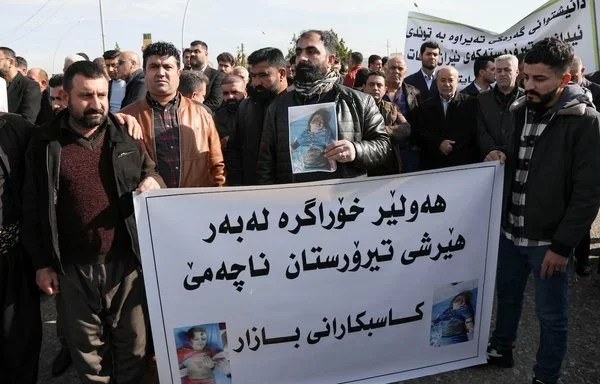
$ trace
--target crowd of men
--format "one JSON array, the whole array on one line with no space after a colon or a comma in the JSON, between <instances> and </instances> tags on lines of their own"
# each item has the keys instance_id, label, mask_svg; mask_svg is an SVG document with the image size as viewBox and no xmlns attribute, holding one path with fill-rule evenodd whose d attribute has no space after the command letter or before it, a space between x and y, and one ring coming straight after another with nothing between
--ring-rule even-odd
<instances>
[{"instance_id":1,"label":"crowd of men","mask_svg":"<svg viewBox=\"0 0 600 384\"><path fill-rule=\"evenodd\" d=\"M584 66L568 44L551 37L535 43L521 60L511 55L478 59L474 66L475 81L459 93L457 68L440 65L441 47L434 41L425 42L420 49L421 69L408 76L405 57L371 55L363 69L363 54L353 52L346 72L337 55L338 40L329 31L311 30L302 33L296 42L295 55L286 59L278 48L266 47L249 54L247 67L238 66L229 52L217 55L217 70L209 66L208 44L196 39L181 53L172 43L151 43L141 52L109 50L91 62L83 52L65 58L64 73L51 76L41 68L26 69L11 48L0 47L0 102L0 138L0 218L0 301L2 305L0 344L0 375L6 383L36 383L41 339L39 291L57 296L57 332L62 346L52 368L58 376L72 363L83 383L138 383L145 374L152 349L131 194L157 188L216 187L286 183L396 174L497 160L505 166L504 198L497 279L498 308L496 325L488 350L488 363L511 368L526 279L532 270L536 281L536 309L542 331L532 383L553 384L558 380L567 342L567 267L574 252L578 274L589 275L589 231L600 204L600 158L594 154L600 143L599 86L584 77ZM289 107L334 102L337 122L337 137L325 147L322 157L336 164L334 172L293 173L290 151Z\"/></svg>"}]
</instances>

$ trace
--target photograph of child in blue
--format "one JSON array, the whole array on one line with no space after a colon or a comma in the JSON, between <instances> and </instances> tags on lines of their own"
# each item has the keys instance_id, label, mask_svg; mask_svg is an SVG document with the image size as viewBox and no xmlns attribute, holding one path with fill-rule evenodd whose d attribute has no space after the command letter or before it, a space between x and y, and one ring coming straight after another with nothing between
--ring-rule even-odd
<instances>
[{"instance_id":1,"label":"photograph of child in blue","mask_svg":"<svg viewBox=\"0 0 600 384\"><path fill-rule=\"evenodd\" d=\"M182 384L231 384L231 372L229 359L227 351L227 343L225 323L215 323L174 329L174 333L177 349L177 356Z\"/></svg>"},{"instance_id":2,"label":"photograph of child in blue","mask_svg":"<svg viewBox=\"0 0 600 384\"><path fill-rule=\"evenodd\" d=\"M475 305L474 300L477 296L477 288L470 290L465 290L450 298L440 303L434 305L432 312L431 333L431 337L430 344L436 347L466 342L472 339L475 325Z\"/></svg>"},{"instance_id":3,"label":"photograph of child in blue","mask_svg":"<svg viewBox=\"0 0 600 384\"><path fill-rule=\"evenodd\" d=\"M325 156L325 148L336 140L336 135L337 131L335 117L335 109L332 102L332 106L322 107L313 112L308 118L304 117L294 121L290 120L290 143L292 165L293 173L302 173L320 171L332 172L336 170L336 165L335 161L328 160Z\"/></svg>"}]
</instances>

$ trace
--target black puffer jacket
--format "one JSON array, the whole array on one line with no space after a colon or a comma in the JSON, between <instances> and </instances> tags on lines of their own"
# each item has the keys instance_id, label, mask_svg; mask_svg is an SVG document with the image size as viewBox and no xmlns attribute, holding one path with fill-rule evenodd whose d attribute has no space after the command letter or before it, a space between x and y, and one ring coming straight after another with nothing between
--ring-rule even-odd
<instances>
[{"instance_id":1,"label":"black puffer jacket","mask_svg":"<svg viewBox=\"0 0 600 384\"><path fill-rule=\"evenodd\" d=\"M275 100L267 111L262 136L257 167L258 184L286 183L312 181L337 178L346 178L366 175L367 169L381 165L392 155L389 137L386 132L383 118L371 96L351 89L341 85L336 84L332 90L318 100L306 100L294 90ZM338 163L336 172L318 172L293 175L292 171L290 154L288 107L335 101L336 106L338 130L338 140L348 140L353 143L356 150L356 157L354 161L349 163Z\"/></svg>"}]
</instances>

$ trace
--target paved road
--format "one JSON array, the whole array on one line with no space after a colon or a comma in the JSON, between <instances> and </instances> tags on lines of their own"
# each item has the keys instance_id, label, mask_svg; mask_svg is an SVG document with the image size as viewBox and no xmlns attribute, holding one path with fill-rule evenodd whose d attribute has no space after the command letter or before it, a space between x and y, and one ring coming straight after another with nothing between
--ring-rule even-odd
<instances>
[{"instance_id":1,"label":"paved road","mask_svg":"<svg viewBox=\"0 0 600 384\"><path fill-rule=\"evenodd\" d=\"M585 278L578 277L572 270L570 281L570 308L569 341L567 355L563 365L562 384L600 384L600 275L594 274ZM530 277L526 293L525 305L515 352L515 367L511 369L501 369L485 366L475 367L403 382L407 384L432 384L436 383L453 384L522 384L530 383L538 339L539 329L533 303L533 281ZM72 368L58 378L51 377L51 365L59 345L55 335L55 316L54 299L46 297L42 299L43 333L43 342L41 354L39 384L75 384L80 382ZM592 264L595 272L598 265L600 252L600 219L594 224L592 244Z\"/></svg>"}]
</instances>

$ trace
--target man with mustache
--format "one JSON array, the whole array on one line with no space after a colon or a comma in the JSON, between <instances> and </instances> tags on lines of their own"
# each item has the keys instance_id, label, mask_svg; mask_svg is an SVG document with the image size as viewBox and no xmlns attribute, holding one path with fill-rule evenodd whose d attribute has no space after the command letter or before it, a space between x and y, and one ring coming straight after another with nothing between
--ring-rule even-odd
<instances>
[{"instance_id":1,"label":"man with mustache","mask_svg":"<svg viewBox=\"0 0 600 384\"><path fill-rule=\"evenodd\" d=\"M313 181L337 178L345 178L365 175L367 170L380 166L392 155L389 138L385 130L384 121L372 97L338 84L338 75L333 69L338 42L336 37L329 31L311 30L302 33L296 43L296 72L294 89L276 99L267 111L262 136L257 167L258 184L268 184ZM338 140L327 146L324 154L327 160L338 162L335 172L314 172L293 174L291 162L288 111L289 107L332 102L336 104L337 134Z\"/></svg>"},{"instance_id":2,"label":"man with mustache","mask_svg":"<svg viewBox=\"0 0 600 384\"><path fill-rule=\"evenodd\" d=\"M142 142L134 140L109 112L108 83L102 70L90 61L73 63L65 72L63 86L67 99L67 108L50 123L34 134L27 150L23 205L23 244L31 255L38 287L46 294L58 296L60 316L65 323L65 334L73 363L83 383L139 383L146 366L146 321L143 308L145 299L131 192L140 192L165 186Z\"/></svg>"},{"instance_id":3,"label":"man with mustache","mask_svg":"<svg viewBox=\"0 0 600 384\"><path fill-rule=\"evenodd\" d=\"M400 148L403 147L411 132L411 126L395 104L391 102L383 100L385 94L387 89L385 85L385 74L380 71L371 71L368 76L362 91L371 95L375 101L380 112L384 118L386 131L390 137L392 148L395 156L389 157L385 165L377 168L369 172L369 176L374 176L401 173L402 169L402 160L400 156Z\"/></svg>"},{"instance_id":4,"label":"man with mustache","mask_svg":"<svg viewBox=\"0 0 600 384\"><path fill-rule=\"evenodd\" d=\"M146 147L148 152L157 165L157 170L169 188L222 186L225 182L224 163L219 138L212 117L202 106L183 96L177 91L180 83L181 65L180 52L172 43L158 42L147 46L143 54L143 60L147 93L142 99L124 108L122 112L134 116L142 127Z\"/></svg>"},{"instance_id":5,"label":"man with mustache","mask_svg":"<svg viewBox=\"0 0 600 384\"><path fill-rule=\"evenodd\" d=\"M265 116L267 109L278 96L286 93L288 87L286 67L287 63L281 51L275 48L267 47L251 53L248 58L250 77L249 98L240 102L237 114L237 119L234 136L229 143L227 165L229 185L258 185L256 168L259 155L259 149Z\"/></svg>"},{"instance_id":6,"label":"man with mustache","mask_svg":"<svg viewBox=\"0 0 600 384\"><path fill-rule=\"evenodd\" d=\"M441 52L439 44L433 41L425 41L420 48L420 56L422 64L422 68L417 72L405 78L405 83L412 85L419 90L422 101L438 96L437 84L435 80L436 76L436 68L440 60Z\"/></svg>"},{"instance_id":7,"label":"man with mustache","mask_svg":"<svg viewBox=\"0 0 600 384\"><path fill-rule=\"evenodd\" d=\"M504 199L496 284L497 298L497 319L488 350L488 363L510 368L514 363L513 350L523 303L523 294L529 274L533 272L535 283L536 313L540 322L540 338L534 368L533 384L556 384L559 378L562 361L566 352L568 321L568 262L573 250L589 229L597 214L600 203L600 158L597 153L600 143L600 116L580 86L569 83L571 76L568 70L574 56L568 43L551 37L534 44L524 58L524 87L526 95L515 102L511 108L515 118L514 132L507 146L490 152L485 160L499 160L505 163Z\"/></svg>"}]
</instances>

